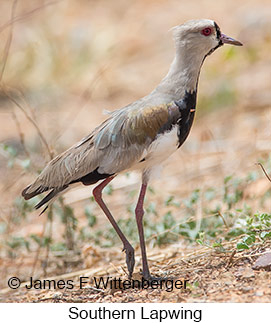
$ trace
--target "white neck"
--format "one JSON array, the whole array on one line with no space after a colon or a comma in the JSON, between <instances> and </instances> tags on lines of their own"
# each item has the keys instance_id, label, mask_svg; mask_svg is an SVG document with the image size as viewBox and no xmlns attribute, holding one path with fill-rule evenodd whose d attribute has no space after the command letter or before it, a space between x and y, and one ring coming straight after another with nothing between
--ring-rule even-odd
<instances>
[{"instance_id":1,"label":"white neck","mask_svg":"<svg viewBox=\"0 0 271 323\"><path fill-rule=\"evenodd\" d=\"M190 48L184 44L180 42L176 50L176 54L174 59L171 65L168 73L156 88L156 91L173 96L175 100L182 98L186 91L188 92L192 92L197 90L197 85L201 66L204 59L204 55L199 55L197 51Z\"/></svg>"}]
</instances>

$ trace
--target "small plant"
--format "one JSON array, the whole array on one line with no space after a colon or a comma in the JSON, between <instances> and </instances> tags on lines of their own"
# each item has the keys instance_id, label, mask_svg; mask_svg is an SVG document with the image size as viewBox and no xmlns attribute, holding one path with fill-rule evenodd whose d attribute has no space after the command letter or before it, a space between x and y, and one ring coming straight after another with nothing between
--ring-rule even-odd
<instances>
[{"instance_id":1,"label":"small plant","mask_svg":"<svg viewBox=\"0 0 271 323\"><path fill-rule=\"evenodd\" d=\"M271 214L263 213L261 214L257 213L252 216L248 216L245 220L245 228L243 231L243 237L240 239L242 240L237 243L237 249L241 250L246 249L248 249L254 244L258 241L259 242L263 242L267 240L271 240Z\"/></svg>"},{"instance_id":2,"label":"small plant","mask_svg":"<svg viewBox=\"0 0 271 323\"><path fill-rule=\"evenodd\" d=\"M163 202L153 201L157 193L149 186L147 199L150 199L145 208L144 225L145 234L147 243L153 245L162 246L179 241L181 239L191 243L195 242L202 246L217 252L227 252L226 243L235 242L236 250L241 252L271 239L271 215L267 213L254 213L252 207L243 201L243 191L247 184L253 183L259 176L259 172L255 171L250 173L244 178L237 178L232 175L225 177L222 187L211 187L194 189L189 196L183 199L178 199L173 195L168 196ZM21 250L30 251L46 249L48 256L49 251L64 255L69 251L79 251L83 243L90 243L104 247L110 247L120 243L119 239L109 223L101 230L98 219L94 211L94 199L92 196L84 210L86 225L81 227L74 212L73 208L65 204L61 197L46 214L48 218L43 235L31 234L27 237L15 236L8 236L5 243L9 257L15 257ZM139 242L136 222L134 212L135 206L134 202L137 192L133 190L127 193L127 211L130 217L118 219L117 223L134 244ZM10 224L17 226L28 220L28 215L39 201L39 197L26 201L19 197L14 200L14 211L10 219ZM9 161L9 166L18 165L28 172L28 159L19 159L16 150L8 146L0 146ZM63 227L58 229L63 233L62 239L56 239L52 233L52 224L59 218ZM269 198L271 194L269 189L260 200L259 207ZM8 227L5 222L0 222L0 231L6 234ZM105 190L106 195L114 194L113 188L110 184ZM201 212L200 220L198 219L199 205Z\"/></svg>"}]
</instances>

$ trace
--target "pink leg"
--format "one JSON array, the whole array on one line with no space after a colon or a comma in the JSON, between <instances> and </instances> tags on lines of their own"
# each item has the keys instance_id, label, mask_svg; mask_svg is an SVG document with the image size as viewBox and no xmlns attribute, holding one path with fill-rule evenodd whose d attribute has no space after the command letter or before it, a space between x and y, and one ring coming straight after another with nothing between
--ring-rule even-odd
<instances>
[{"instance_id":1,"label":"pink leg","mask_svg":"<svg viewBox=\"0 0 271 323\"><path fill-rule=\"evenodd\" d=\"M123 243L123 250L125 250L126 254L126 262L128 269L130 279L132 276L135 261L134 256L134 249L126 238L116 222L111 213L105 204L102 198L102 191L106 185L112 181L114 177L113 175L113 177L109 177L93 189L93 195L96 201L103 211L107 217L117 233L119 237Z\"/></svg>"},{"instance_id":2,"label":"pink leg","mask_svg":"<svg viewBox=\"0 0 271 323\"><path fill-rule=\"evenodd\" d=\"M140 243L142 258L142 262L143 270L142 274L144 278L148 280L152 278L151 277L148 265L147 259L145 242L144 237L144 233L142 220L143 220L144 211L143 207L145 194L146 194L147 184L142 183L142 184L137 204L135 211L136 216L136 220L139 234Z\"/></svg>"}]
</instances>

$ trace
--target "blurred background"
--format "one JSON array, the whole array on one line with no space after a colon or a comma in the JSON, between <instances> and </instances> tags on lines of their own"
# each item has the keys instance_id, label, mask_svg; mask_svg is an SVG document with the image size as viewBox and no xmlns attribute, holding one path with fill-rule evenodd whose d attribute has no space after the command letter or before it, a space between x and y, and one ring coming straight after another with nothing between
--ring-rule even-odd
<instances>
[{"instance_id":1,"label":"blurred background","mask_svg":"<svg viewBox=\"0 0 271 323\"><path fill-rule=\"evenodd\" d=\"M124 265L124 255L120 252L121 244L91 197L91 187L79 186L68 193L40 218L33 208L40 198L25 202L20 196L22 189L30 183L52 157L66 149L87 134L106 117L102 111L117 109L149 93L166 73L174 56L174 48L170 28L191 19L208 18L216 21L224 33L241 41L244 47L223 46L206 60L202 69L199 84L197 114L190 136L182 148L167 161L162 177L152 184L147 196L145 222L149 254L161 254L164 248L173 248L182 254L205 244L223 250L223 243L229 241L241 252L254 244L243 237L249 237L249 218L256 213L269 215L266 221L258 218L254 225L269 227L271 203L270 184L256 163L261 162L270 174L271 168L271 55L271 4L269 0L221 0L217 2L209 0L198 1L166 0L64 0L60 1L30 0L0 0L0 142L0 265L3 278L13 274L26 281L31 274L38 277L65 273L85 268L104 268L105 264L112 262L118 266ZM113 213L136 248L137 266L141 266L133 212L141 177L131 173L117 177L106 191L106 199ZM258 235L255 242L264 241ZM4 278L0 285L7 287Z\"/></svg>"}]
</instances>

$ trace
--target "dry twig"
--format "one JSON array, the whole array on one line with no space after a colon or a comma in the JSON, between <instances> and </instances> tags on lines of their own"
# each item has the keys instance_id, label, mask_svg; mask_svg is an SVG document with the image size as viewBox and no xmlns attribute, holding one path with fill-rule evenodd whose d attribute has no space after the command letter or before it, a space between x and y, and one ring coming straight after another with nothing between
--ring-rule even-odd
<instances>
[{"instance_id":1,"label":"dry twig","mask_svg":"<svg viewBox=\"0 0 271 323\"><path fill-rule=\"evenodd\" d=\"M46 148L47 151L50 158L51 160L53 157L53 153L49 146L49 145L45 137L39 127L35 120L29 114L19 102L15 99L2 87L2 90L10 101L14 103L23 113L25 116L35 128L41 140Z\"/></svg>"},{"instance_id":2,"label":"dry twig","mask_svg":"<svg viewBox=\"0 0 271 323\"><path fill-rule=\"evenodd\" d=\"M27 148L26 147L24 138L24 134L21 128L20 122L19 121L14 111L12 111L12 117L14 121L17 128L21 144L23 148L25 153L30 160L30 154Z\"/></svg>"},{"instance_id":3,"label":"dry twig","mask_svg":"<svg viewBox=\"0 0 271 323\"><path fill-rule=\"evenodd\" d=\"M54 1L48 2L43 5L33 9L21 15L14 17L10 20L1 26L0 27L0 33L7 28L12 24L19 22L31 16L35 13L42 10L43 9L47 7L56 4L63 0L58 0Z\"/></svg>"},{"instance_id":4,"label":"dry twig","mask_svg":"<svg viewBox=\"0 0 271 323\"><path fill-rule=\"evenodd\" d=\"M226 227L226 228L230 228L229 227L224 217L220 211L219 210L217 214L222 218L223 222Z\"/></svg>"},{"instance_id":5,"label":"dry twig","mask_svg":"<svg viewBox=\"0 0 271 323\"><path fill-rule=\"evenodd\" d=\"M259 163L256 164L259 165L263 171L268 180L271 182L271 178L270 177L267 173L263 165L259 162Z\"/></svg>"},{"instance_id":6,"label":"dry twig","mask_svg":"<svg viewBox=\"0 0 271 323\"><path fill-rule=\"evenodd\" d=\"M10 30L7 41L5 45L3 59L3 64L2 69L0 75L0 83L2 82L3 76L7 62L8 57L11 44L13 35L13 22L15 14L17 4L18 0L14 0L12 6L11 13L11 17Z\"/></svg>"}]
</instances>

